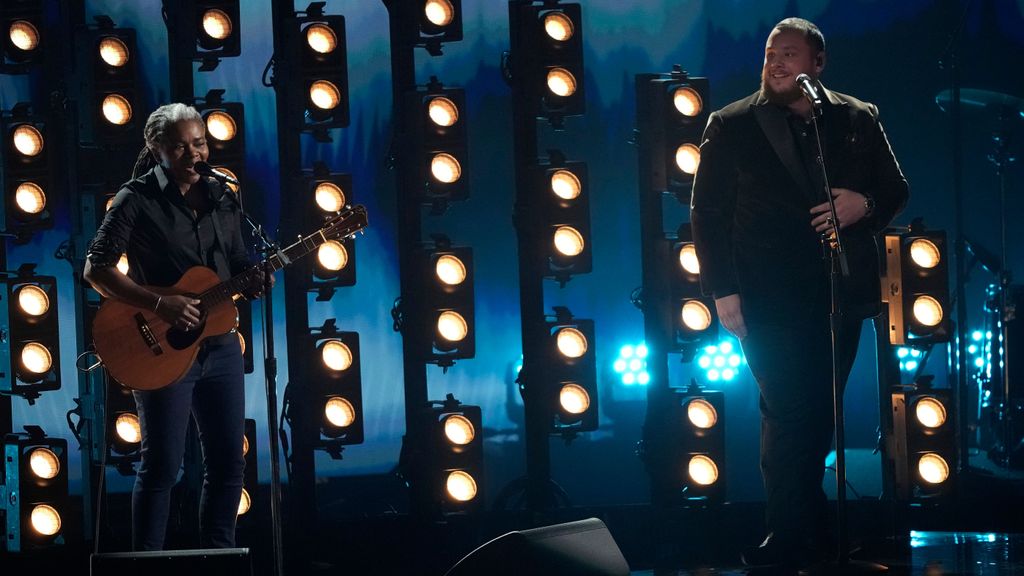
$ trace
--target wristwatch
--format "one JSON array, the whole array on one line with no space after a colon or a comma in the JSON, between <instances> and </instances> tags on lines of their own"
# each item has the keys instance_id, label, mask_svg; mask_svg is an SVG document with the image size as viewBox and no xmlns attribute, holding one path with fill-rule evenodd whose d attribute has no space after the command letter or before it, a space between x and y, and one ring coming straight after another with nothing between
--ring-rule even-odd
<instances>
[{"instance_id":1,"label":"wristwatch","mask_svg":"<svg viewBox=\"0 0 1024 576\"><path fill-rule=\"evenodd\" d=\"M864 217L867 218L872 216L874 212L876 205L874 198L870 196L865 195L864 200L865 212Z\"/></svg>"}]
</instances>

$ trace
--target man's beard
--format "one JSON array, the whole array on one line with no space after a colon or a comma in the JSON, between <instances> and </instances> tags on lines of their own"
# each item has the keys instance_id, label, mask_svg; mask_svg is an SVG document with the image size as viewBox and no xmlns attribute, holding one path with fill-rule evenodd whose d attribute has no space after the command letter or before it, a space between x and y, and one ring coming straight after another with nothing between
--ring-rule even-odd
<instances>
[{"instance_id":1,"label":"man's beard","mask_svg":"<svg viewBox=\"0 0 1024 576\"><path fill-rule=\"evenodd\" d=\"M787 106L803 96L798 85L794 82L789 89L781 91L774 91L767 82L768 76L767 70L762 70L761 85L761 92L767 100L771 103L782 106Z\"/></svg>"}]
</instances>

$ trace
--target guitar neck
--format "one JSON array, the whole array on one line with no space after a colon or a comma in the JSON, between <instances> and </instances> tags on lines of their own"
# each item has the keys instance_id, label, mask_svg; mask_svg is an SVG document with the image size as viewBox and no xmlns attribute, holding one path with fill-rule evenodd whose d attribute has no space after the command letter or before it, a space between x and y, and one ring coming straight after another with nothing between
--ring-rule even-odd
<instances>
[{"instance_id":1,"label":"guitar neck","mask_svg":"<svg viewBox=\"0 0 1024 576\"><path fill-rule=\"evenodd\" d=\"M258 265L249 268L226 281L222 282L203 292L198 297L208 307L213 307L225 302L233 300L236 296L244 293L262 282L260 271L265 270L271 274L285 267L313 251L328 240L322 230L300 239L291 245L270 256Z\"/></svg>"}]
</instances>

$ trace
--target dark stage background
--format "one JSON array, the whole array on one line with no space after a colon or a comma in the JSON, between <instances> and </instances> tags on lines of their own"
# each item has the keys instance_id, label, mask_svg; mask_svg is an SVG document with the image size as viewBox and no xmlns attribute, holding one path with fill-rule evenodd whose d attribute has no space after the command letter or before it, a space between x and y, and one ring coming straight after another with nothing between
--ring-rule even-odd
<instances>
[{"instance_id":1,"label":"dark stage background","mask_svg":"<svg viewBox=\"0 0 1024 576\"><path fill-rule=\"evenodd\" d=\"M563 291L551 285L545 302L569 305L577 316L595 319L601 398L601 428L566 446L552 439L553 476L578 506L648 502L647 476L634 451L645 409L644 387L623 385L610 368L621 346L643 340L642 316L629 301L629 293L641 283L636 149L629 143L635 123L634 74L668 71L674 63L711 81L711 103L715 109L756 90L767 32L782 17L797 15L816 21L827 37L829 60L823 79L828 87L876 103L913 193L900 225L920 215L930 227L953 229L951 118L935 105L936 94L948 87L948 74L937 65L967 3L962 1L796 0L745 1L735 0L584 0L587 116L568 119L566 133L549 135L571 158L589 162L595 272L574 278ZM477 355L447 371L429 368L430 398L443 398L447 392L483 408L487 499L525 472L522 404L512 380L521 351L512 180L511 97L499 69L500 55L509 46L507 4L496 0L464 0L464 41L446 46L443 59L418 53L418 80L437 75L445 84L466 87L471 152L470 201L455 205L446 216L425 222L424 233L439 230L476 250ZM366 442L346 449L342 462L317 455L317 474L326 477L383 474L395 467L404 431L401 338L392 330L391 305L398 292L394 175L384 167L391 129L391 88L387 14L382 3L365 0L330 0L326 11L346 15L352 121L332 145L309 148L334 169L353 173L356 201L369 207L371 228L358 242L358 284L329 303L311 303L310 325L335 316L341 328L361 333ZM246 106L248 206L274 230L280 207L297 192L281 188L278 174L274 92L259 81L273 48L269 0L242 2L243 51L210 74L196 74L196 95L216 86ZM1024 0L980 0L973 2L958 48L963 86L1024 95ZM63 389L48 393L33 406L14 398L15 429L33 423L74 443L64 419L78 393L74 359L85 343L71 344L75 328L70 267L51 255L69 233L68 206L59 206L57 227L9 251L10 268L29 260L61 281ZM965 109L963 128L965 216L967 238L999 254L999 208L996 177L987 160L994 119ZM744 368L736 379L713 386L725 391L729 500L762 499L757 462L758 415L756 386ZM87 17L106 13L120 26L138 29L145 114L169 98L166 34L158 1L86 1ZM879 410L872 333L868 330L847 393L849 447L867 450L875 446ZM1020 167L1010 169L1006 211L1010 268L1022 271ZM248 377L246 414L259 422L261 482L269 482L262 369ZM853 486L869 494L879 475L877 459L861 458L850 461ZM983 288L994 279L976 267L967 292L972 327L980 324ZM30 95L25 78L3 76L0 103L5 110ZM945 384L945 353L933 357L928 370ZM71 485L80 492L80 455L72 450ZM110 489L127 492L131 480L109 473ZM281 388L285 386L284 346L280 344ZM679 366L675 378L689 378L693 366ZM1015 136L1023 138L1024 122L1016 118ZM258 322L255 335L257 359L262 354ZM681 206L671 221L682 222L687 214ZM283 317L277 326L279 343L284 338ZM283 312L283 289L274 291Z\"/></svg>"}]
</instances>

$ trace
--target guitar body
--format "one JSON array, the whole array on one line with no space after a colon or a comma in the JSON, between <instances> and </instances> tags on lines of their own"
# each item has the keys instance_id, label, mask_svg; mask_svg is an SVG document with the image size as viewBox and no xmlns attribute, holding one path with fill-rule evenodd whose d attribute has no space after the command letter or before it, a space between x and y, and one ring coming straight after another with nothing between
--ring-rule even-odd
<instances>
[{"instance_id":1,"label":"guitar body","mask_svg":"<svg viewBox=\"0 0 1024 576\"><path fill-rule=\"evenodd\" d=\"M199 325L186 332L167 323L151 310L138 308L119 301L107 300L99 309L94 320L93 337L97 354L112 378L126 387L137 390L155 390L174 383L183 377L195 361L201 342L208 337L227 333L236 326L237 312L232 300L227 300L213 307L198 306L202 314ZM197 295L222 282L214 271L201 265L189 269L175 285L170 287L147 287L150 291L163 295Z\"/></svg>"}]
</instances>

